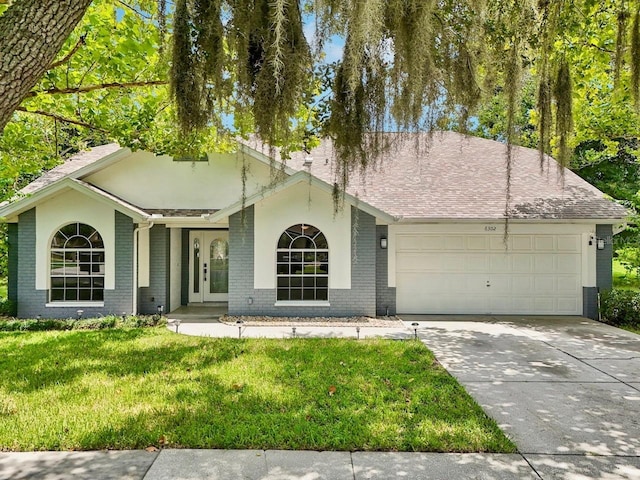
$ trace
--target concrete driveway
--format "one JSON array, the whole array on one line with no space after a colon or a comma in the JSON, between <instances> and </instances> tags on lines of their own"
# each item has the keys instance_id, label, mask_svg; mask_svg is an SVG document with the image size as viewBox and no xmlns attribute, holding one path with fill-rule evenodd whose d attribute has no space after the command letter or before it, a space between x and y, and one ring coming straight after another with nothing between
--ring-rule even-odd
<instances>
[{"instance_id":1,"label":"concrete driveway","mask_svg":"<svg viewBox=\"0 0 640 480\"><path fill-rule=\"evenodd\" d=\"M640 336L581 317L501 317L401 316L408 323L419 322L418 336L435 354L438 359L515 442L522 454L542 478L640 478Z\"/></svg>"}]
</instances>

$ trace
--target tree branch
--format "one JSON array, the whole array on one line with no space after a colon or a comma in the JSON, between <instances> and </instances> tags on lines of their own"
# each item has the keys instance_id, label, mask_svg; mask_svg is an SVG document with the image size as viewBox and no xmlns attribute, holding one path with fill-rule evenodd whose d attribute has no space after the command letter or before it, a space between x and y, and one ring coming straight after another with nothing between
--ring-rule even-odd
<instances>
[{"instance_id":1,"label":"tree branch","mask_svg":"<svg viewBox=\"0 0 640 480\"><path fill-rule=\"evenodd\" d=\"M117 2L126 8L130 9L142 18L146 20L151 20L152 16L144 14L144 13L138 10L134 7L128 4L121 0L117 0Z\"/></svg>"},{"instance_id":2,"label":"tree branch","mask_svg":"<svg viewBox=\"0 0 640 480\"><path fill-rule=\"evenodd\" d=\"M38 110L28 110L22 106L16 108L17 111L48 117L64 123L66 123L80 126L94 130L104 133L108 133L108 131L104 129L90 124L82 121L72 119L65 117L49 112Z\"/></svg>"},{"instance_id":3,"label":"tree branch","mask_svg":"<svg viewBox=\"0 0 640 480\"><path fill-rule=\"evenodd\" d=\"M68 94L85 93L102 89L119 88L123 89L126 88L150 86L163 85L167 85L169 82L165 80L154 80L150 81L118 82L108 83L76 87L62 88L54 87L46 90L38 91L32 91L27 94L25 98L31 98L41 94Z\"/></svg>"},{"instance_id":4,"label":"tree branch","mask_svg":"<svg viewBox=\"0 0 640 480\"><path fill-rule=\"evenodd\" d=\"M83 34L78 41L71 51L64 57L60 60L53 63L48 67L48 70L51 70L66 63L66 62L70 60L73 55L78 51L80 47L86 44L86 34Z\"/></svg>"},{"instance_id":5,"label":"tree branch","mask_svg":"<svg viewBox=\"0 0 640 480\"><path fill-rule=\"evenodd\" d=\"M603 52L611 54L615 53L613 50L607 49L603 47L601 47L591 42L590 43L586 42L584 42L583 45L585 46L594 48Z\"/></svg>"}]
</instances>

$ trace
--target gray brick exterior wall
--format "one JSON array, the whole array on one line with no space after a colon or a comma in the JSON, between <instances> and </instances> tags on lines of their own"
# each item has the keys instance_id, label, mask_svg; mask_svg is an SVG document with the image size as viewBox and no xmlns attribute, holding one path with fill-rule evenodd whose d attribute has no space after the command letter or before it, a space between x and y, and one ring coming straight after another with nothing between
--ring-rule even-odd
<instances>
[{"instance_id":1,"label":"gray brick exterior wall","mask_svg":"<svg viewBox=\"0 0 640 480\"><path fill-rule=\"evenodd\" d=\"M613 230L612 225L596 225L596 239L604 239L605 243L605 248L601 250L596 249L596 287L583 287L583 316L594 319L599 319L598 293L602 291L611 289L613 285L612 270L613 246Z\"/></svg>"},{"instance_id":2,"label":"gray brick exterior wall","mask_svg":"<svg viewBox=\"0 0 640 480\"><path fill-rule=\"evenodd\" d=\"M117 211L115 213L115 290L105 290L104 309L106 313L115 314L131 313L133 309L133 233L134 229L133 220L129 217Z\"/></svg>"},{"instance_id":3,"label":"gray brick exterior wall","mask_svg":"<svg viewBox=\"0 0 640 480\"><path fill-rule=\"evenodd\" d=\"M77 317L77 310L83 310L83 318L103 316L109 314L119 314L132 312L133 252L133 223L131 218L118 212L114 212L115 218L115 271L115 290L105 290L104 301L104 307L47 307L48 297L48 290L35 290L36 258L36 221L35 208L19 215L18 232L18 255L20 259L18 266L17 304L18 308L17 315L21 318L35 318L39 315L43 318L68 318Z\"/></svg>"},{"instance_id":4,"label":"gray brick exterior wall","mask_svg":"<svg viewBox=\"0 0 640 480\"><path fill-rule=\"evenodd\" d=\"M597 320L599 317L598 292L598 287L583 287L583 316L589 318Z\"/></svg>"},{"instance_id":5,"label":"gray brick exterior wall","mask_svg":"<svg viewBox=\"0 0 640 480\"><path fill-rule=\"evenodd\" d=\"M380 248L380 238L388 238L388 226L384 225L377 225L376 230L376 314L380 316L396 314L396 287L388 287L388 250Z\"/></svg>"},{"instance_id":6,"label":"gray brick exterior wall","mask_svg":"<svg viewBox=\"0 0 640 480\"><path fill-rule=\"evenodd\" d=\"M20 260L18 264L17 299L17 315L21 318L35 318L39 315L48 316L45 308L47 292L43 290L35 290L36 264L36 210L33 208L19 215L18 230L18 255Z\"/></svg>"},{"instance_id":7,"label":"gray brick exterior wall","mask_svg":"<svg viewBox=\"0 0 640 480\"><path fill-rule=\"evenodd\" d=\"M138 312L142 314L152 314L157 313L157 306L161 305L166 309L168 305L170 278L169 280L170 246L170 230L163 225L154 225L149 232L150 272L150 282L149 287L139 288L138 299Z\"/></svg>"},{"instance_id":8,"label":"gray brick exterior wall","mask_svg":"<svg viewBox=\"0 0 640 480\"><path fill-rule=\"evenodd\" d=\"M329 307L291 306L275 306L276 296L275 289L253 289L254 269L254 208L249 206L244 213L245 217L243 222L241 211L229 217L229 313L233 315L321 316L335 316L376 315L376 232L375 217L352 208L351 213L352 225L357 222L357 229L352 229L352 256L351 289L329 289Z\"/></svg>"},{"instance_id":9,"label":"gray brick exterior wall","mask_svg":"<svg viewBox=\"0 0 640 480\"><path fill-rule=\"evenodd\" d=\"M613 232L612 225L596 225L596 238L605 240L605 248L602 250L596 250L596 285L600 291L611 289L613 284L612 279L613 238Z\"/></svg>"},{"instance_id":10,"label":"gray brick exterior wall","mask_svg":"<svg viewBox=\"0 0 640 480\"><path fill-rule=\"evenodd\" d=\"M18 223L11 223L7 225L7 241L8 255L7 264L8 286L7 299L13 304L13 310L9 312L12 315L17 315L16 309L18 297Z\"/></svg>"}]
</instances>

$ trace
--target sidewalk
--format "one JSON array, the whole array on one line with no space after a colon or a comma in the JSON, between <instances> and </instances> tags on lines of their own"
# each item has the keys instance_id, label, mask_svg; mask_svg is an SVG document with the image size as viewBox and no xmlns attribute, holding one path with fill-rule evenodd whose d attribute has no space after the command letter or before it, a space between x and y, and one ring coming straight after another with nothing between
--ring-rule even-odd
<instances>
[{"instance_id":1,"label":"sidewalk","mask_svg":"<svg viewBox=\"0 0 640 480\"><path fill-rule=\"evenodd\" d=\"M134 451L0 453L0 480L44 479L49 480L75 479L80 480L315 480L353 480L402 478L408 480L493 479L497 480L540 479L523 457L517 454L457 454L366 452L333 452L258 450L165 450L158 452Z\"/></svg>"}]
</instances>

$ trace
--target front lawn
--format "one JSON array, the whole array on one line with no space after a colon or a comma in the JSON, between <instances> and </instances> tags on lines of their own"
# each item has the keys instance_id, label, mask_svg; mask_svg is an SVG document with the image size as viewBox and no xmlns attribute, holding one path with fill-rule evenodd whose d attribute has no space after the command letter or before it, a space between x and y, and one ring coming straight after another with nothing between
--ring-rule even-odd
<instances>
[{"instance_id":1,"label":"front lawn","mask_svg":"<svg viewBox=\"0 0 640 480\"><path fill-rule=\"evenodd\" d=\"M0 450L136 449L155 445L182 448L442 451L469 452L514 452L515 447L419 341L320 339L264 340L213 339L176 335L163 328L140 329L0 333Z\"/></svg>"},{"instance_id":2,"label":"front lawn","mask_svg":"<svg viewBox=\"0 0 640 480\"><path fill-rule=\"evenodd\" d=\"M614 257L612 266L613 280L613 287L627 290L640 291L640 281L635 270L628 270Z\"/></svg>"}]
</instances>

